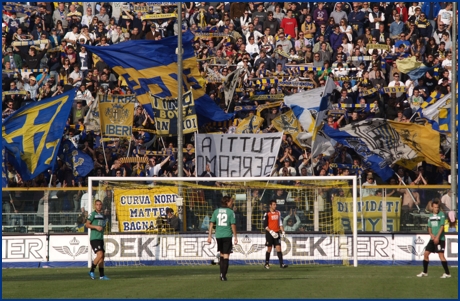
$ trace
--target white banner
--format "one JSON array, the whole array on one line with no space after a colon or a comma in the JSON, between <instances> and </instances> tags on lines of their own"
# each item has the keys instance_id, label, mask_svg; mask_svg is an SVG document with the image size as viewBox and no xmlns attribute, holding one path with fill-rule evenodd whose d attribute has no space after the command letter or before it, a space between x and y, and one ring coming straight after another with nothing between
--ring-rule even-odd
<instances>
[{"instance_id":1,"label":"white banner","mask_svg":"<svg viewBox=\"0 0 460 301\"><path fill-rule=\"evenodd\" d=\"M2 236L2 262L41 262L46 261L47 253L47 243L45 235L41 236L37 235L31 235L27 236Z\"/></svg>"},{"instance_id":2,"label":"white banner","mask_svg":"<svg viewBox=\"0 0 460 301\"><path fill-rule=\"evenodd\" d=\"M87 261L88 257L88 251L93 252L92 251L89 245L88 236L86 235L51 235L49 241L49 251L50 261L69 261L73 262L80 261Z\"/></svg>"},{"instance_id":3,"label":"white banner","mask_svg":"<svg viewBox=\"0 0 460 301\"><path fill-rule=\"evenodd\" d=\"M143 261L147 262L158 261L169 261L174 262L183 260L198 261L207 261L215 258L217 252L216 239L207 244L207 234L168 235L139 234L133 235L107 235L105 239L106 263L122 261L129 262ZM396 234L360 234L357 241L358 261L373 262L386 265L397 264L421 264L425 247L429 240L429 236L425 234L400 235ZM314 261L321 263L353 259L352 246L353 237L349 234L341 237L316 234L288 234L282 241L281 249L285 260ZM3 267L21 267L23 263L32 262L40 262L46 266L47 254L47 246L46 235L36 236L2 236L2 259ZM88 259L88 252L92 252L87 234L77 234L73 235L49 235L49 260L50 266L74 266L78 263L85 267ZM264 234L245 234L239 236L239 244L234 247L231 260L243 262L248 260L257 261L264 261L266 251ZM458 262L458 237L456 233L446 234L446 241L445 256L451 266ZM435 254L431 254L430 261L439 261L439 257Z\"/></svg>"},{"instance_id":4,"label":"white banner","mask_svg":"<svg viewBox=\"0 0 460 301\"><path fill-rule=\"evenodd\" d=\"M211 172L217 177L254 177L269 176L276 161L277 155L280 148L283 133L279 133L256 134L196 134L196 147L195 145L197 175L201 176L206 169L206 165L209 164Z\"/></svg>"}]
</instances>

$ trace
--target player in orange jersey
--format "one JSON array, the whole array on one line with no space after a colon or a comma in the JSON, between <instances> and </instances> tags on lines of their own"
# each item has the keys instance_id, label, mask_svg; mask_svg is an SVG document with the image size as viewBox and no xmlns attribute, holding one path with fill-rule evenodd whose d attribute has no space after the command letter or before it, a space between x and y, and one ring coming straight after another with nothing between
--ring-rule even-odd
<instances>
[{"instance_id":1,"label":"player in orange jersey","mask_svg":"<svg viewBox=\"0 0 460 301\"><path fill-rule=\"evenodd\" d=\"M271 200L269 203L269 211L265 213L263 219L264 227L266 231L266 241L265 245L267 246L266 259L264 267L268 270L270 268L269 261L272 248L273 244L275 246L279 260L280 266L282 268L286 268L289 266L283 263L283 258L281 250L281 237L285 238L285 233L284 229L282 225L282 221L280 211L276 210L276 200Z\"/></svg>"}]
</instances>

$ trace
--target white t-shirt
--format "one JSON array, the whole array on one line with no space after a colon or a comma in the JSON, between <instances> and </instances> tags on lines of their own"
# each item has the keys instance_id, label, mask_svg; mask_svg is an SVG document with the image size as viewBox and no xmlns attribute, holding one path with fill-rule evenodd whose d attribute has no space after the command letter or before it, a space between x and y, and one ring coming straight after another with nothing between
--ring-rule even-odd
<instances>
[{"instance_id":1,"label":"white t-shirt","mask_svg":"<svg viewBox=\"0 0 460 301\"><path fill-rule=\"evenodd\" d=\"M453 11L451 10L449 11L445 9L441 9L438 14L438 15L441 19L440 20L447 26L451 24L453 15Z\"/></svg>"},{"instance_id":2,"label":"white t-shirt","mask_svg":"<svg viewBox=\"0 0 460 301\"><path fill-rule=\"evenodd\" d=\"M80 35L79 33L76 34L71 31L69 33L68 31L64 37L64 40L68 39L72 41L77 41Z\"/></svg>"},{"instance_id":3,"label":"white t-shirt","mask_svg":"<svg viewBox=\"0 0 460 301\"><path fill-rule=\"evenodd\" d=\"M87 211L89 214L89 206L88 197L88 193L84 193L81 198L81 203L80 208L84 208L86 212Z\"/></svg>"}]
</instances>

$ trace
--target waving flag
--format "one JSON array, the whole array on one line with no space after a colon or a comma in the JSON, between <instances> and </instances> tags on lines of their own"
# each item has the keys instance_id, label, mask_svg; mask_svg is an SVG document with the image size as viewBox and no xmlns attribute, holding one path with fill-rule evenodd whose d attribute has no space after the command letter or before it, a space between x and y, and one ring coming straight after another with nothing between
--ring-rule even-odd
<instances>
[{"instance_id":1,"label":"waving flag","mask_svg":"<svg viewBox=\"0 0 460 301\"><path fill-rule=\"evenodd\" d=\"M94 166L94 162L92 158L87 154L75 147L71 140L63 141L59 152L59 156L68 167L72 170L74 177L83 177L89 174L93 170Z\"/></svg>"},{"instance_id":2,"label":"waving flag","mask_svg":"<svg viewBox=\"0 0 460 301\"><path fill-rule=\"evenodd\" d=\"M240 121L235 131L235 133L239 134L246 133L258 133L262 124L264 120L265 119L256 115L252 115L247 117Z\"/></svg>"},{"instance_id":3,"label":"waving flag","mask_svg":"<svg viewBox=\"0 0 460 301\"><path fill-rule=\"evenodd\" d=\"M451 97L451 93L449 93L432 104L428 106L428 101L425 106L421 111L422 111L422 116L430 120L434 120L437 121L439 114L440 109L444 107L446 104L450 104Z\"/></svg>"},{"instance_id":4,"label":"waving flag","mask_svg":"<svg viewBox=\"0 0 460 301\"><path fill-rule=\"evenodd\" d=\"M19 109L11 115L3 122L2 129L2 142L7 151L15 157L12 163L25 181L30 180L34 178L44 171L52 167L54 161L57 154L67 119L71 110L76 92L75 90L71 90L56 97L55 97L32 103Z\"/></svg>"},{"instance_id":5,"label":"waving flag","mask_svg":"<svg viewBox=\"0 0 460 301\"><path fill-rule=\"evenodd\" d=\"M290 134L293 139L293 140L297 145L302 146L299 142L297 138L298 135L301 131L301 127L300 123L295 116L292 110L287 111L287 112L280 115L272 120L272 125L280 132L284 132L284 134Z\"/></svg>"},{"instance_id":6,"label":"waving flag","mask_svg":"<svg viewBox=\"0 0 460 301\"><path fill-rule=\"evenodd\" d=\"M429 127L411 123L401 123L378 118L370 120L366 120L351 124L337 130L325 125L323 129L326 134L340 143L355 150L363 159L365 166L371 168L385 181L394 174L390 166L393 164L398 164L411 169L419 162L424 160L428 163L446 168L450 168L447 164L441 161L439 155L440 146L439 148L440 138L439 133Z\"/></svg>"},{"instance_id":7,"label":"waving flag","mask_svg":"<svg viewBox=\"0 0 460 301\"><path fill-rule=\"evenodd\" d=\"M177 75L178 68L176 50L178 45L177 37L169 37L158 41L144 40L129 41L105 47L99 47L86 45L87 49L96 54L118 74L124 77L128 85L136 94L138 100L149 114L154 117L149 93L160 98L178 98ZM192 44L194 36L189 30L183 36L183 54L182 58L183 72L183 90L187 91L192 88L196 111L200 125L213 121L224 121L233 118L233 114L227 114L205 93L205 89L199 84L198 80L200 76Z\"/></svg>"},{"instance_id":8,"label":"waving flag","mask_svg":"<svg viewBox=\"0 0 460 301\"><path fill-rule=\"evenodd\" d=\"M444 108L440 109L439 114L439 123L438 121L439 126L439 130L445 132L450 132L451 130L451 108L445 106ZM455 114L456 122L456 126L458 130L458 104L456 107L456 116Z\"/></svg>"}]
</instances>

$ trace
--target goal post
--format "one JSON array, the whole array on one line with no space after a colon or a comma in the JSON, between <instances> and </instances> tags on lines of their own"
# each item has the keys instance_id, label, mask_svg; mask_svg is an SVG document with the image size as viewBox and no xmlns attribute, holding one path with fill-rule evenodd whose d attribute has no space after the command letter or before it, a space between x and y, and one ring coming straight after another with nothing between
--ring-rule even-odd
<instances>
[{"instance_id":1,"label":"goal post","mask_svg":"<svg viewBox=\"0 0 460 301\"><path fill-rule=\"evenodd\" d=\"M233 249L232 259L242 264L261 264L265 259L265 236L261 221L269 200L274 199L278 202L277 209L281 211L283 222L295 224L293 232L287 232L286 239L282 241L282 250L290 264L342 263L348 265L351 259L354 267L358 267L357 247L358 229L357 178L353 176L328 176L306 177L292 177L159 177L150 178L140 177L88 177L88 189L89 213L93 210L94 201L100 198L108 215L104 238L106 247L106 260L110 265L159 264L189 265L208 264L215 258L217 248L214 240L209 246L206 242L209 220L214 209L219 206L221 197L227 195L233 197L235 205L234 210L237 217L239 243ZM180 219L180 231L176 231L168 226L165 219L166 208L170 208ZM345 231L343 225L343 211L348 212L350 227ZM89 249L88 256L88 268L95 254ZM345 190L350 205L340 201ZM91 234L88 229L88 241Z\"/></svg>"}]
</instances>

